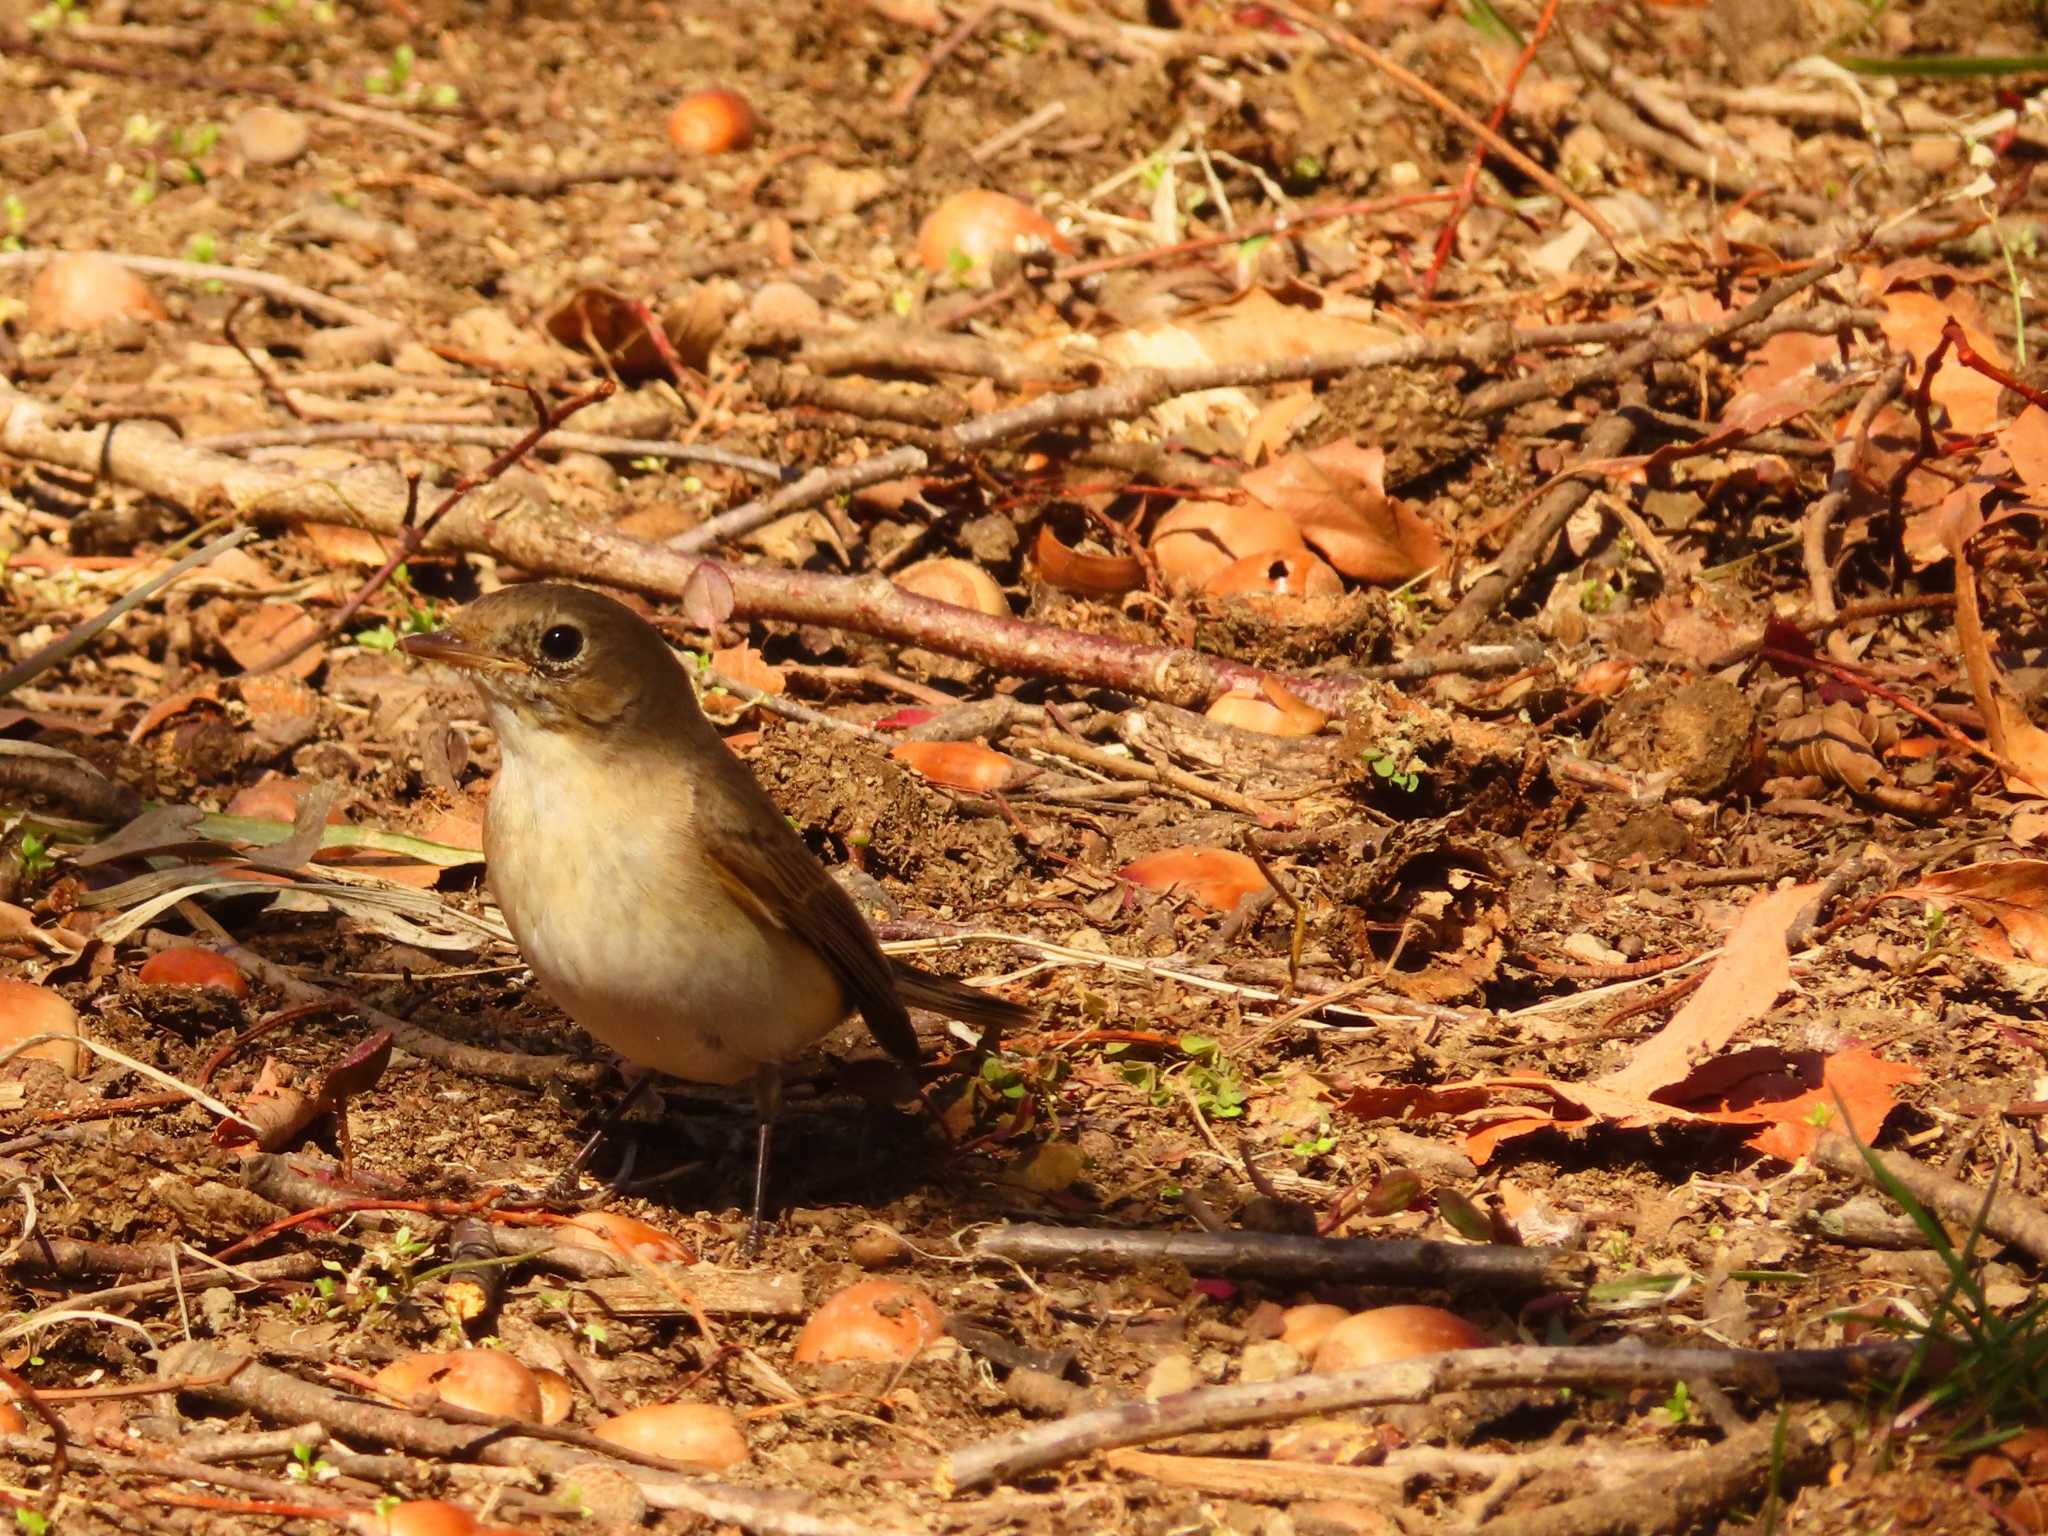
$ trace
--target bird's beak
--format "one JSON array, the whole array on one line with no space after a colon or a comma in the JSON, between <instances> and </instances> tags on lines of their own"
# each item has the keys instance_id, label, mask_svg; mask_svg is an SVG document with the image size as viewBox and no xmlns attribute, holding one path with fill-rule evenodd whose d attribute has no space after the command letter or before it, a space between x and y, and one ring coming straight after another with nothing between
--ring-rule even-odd
<instances>
[{"instance_id":1,"label":"bird's beak","mask_svg":"<svg viewBox=\"0 0 2048 1536\"><path fill-rule=\"evenodd\" d=\"M401 640L400 647L409 656L474 672L527 671L526 664L512 657L486 649L446 631L412 635Z\"/></svg>"}]
</instances>

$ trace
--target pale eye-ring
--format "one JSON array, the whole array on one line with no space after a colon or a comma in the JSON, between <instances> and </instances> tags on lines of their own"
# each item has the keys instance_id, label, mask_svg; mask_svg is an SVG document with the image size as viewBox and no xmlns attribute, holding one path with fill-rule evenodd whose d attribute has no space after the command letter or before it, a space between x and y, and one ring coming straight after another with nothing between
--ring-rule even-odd
<instances>
[{"instance_id":1,"label":"pale eye-ring","mask_svg":"<svg viewBox=\"0 0 2048 1536\"><path fill-rule=\"evenodd\" d=\"M545 661L559 665L565 665L575 660L583 651L584 635L580 629L571 624L557 624L546 630L539 639L539 651Z\"/></svg>"}]
</instances>

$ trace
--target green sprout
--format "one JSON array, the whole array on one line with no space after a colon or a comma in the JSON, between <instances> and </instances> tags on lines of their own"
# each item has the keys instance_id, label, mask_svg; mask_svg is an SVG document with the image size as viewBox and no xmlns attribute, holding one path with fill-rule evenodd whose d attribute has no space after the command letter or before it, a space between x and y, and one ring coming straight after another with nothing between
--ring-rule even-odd
<instances>
[{"instance_id":1,"label":"green sprout","mask_svg":"<svg viewBox=\"0 0 2048 1536\"><path fill-rule=\"evenodd\" d=\"M292 1464L286 1469L288 1480L309 1484L328 1481L339 1475L337 1469L323 1457L318 1456L312 1446L295 1442L291 1448Z\"/></svg>"},{"instance_id":2,"label":"green sprout","mask_svg":"<svg viewBox=\"0 0 2048 1536\"><path fill-rule=\"evenodd\" d=\"M48 850L47 839L36 833L24 830L15 851L15 858L23 879L33 880L49 869L53 862Z\"/></svg>"},{"instance_id":3,"label":"green sprout","mask_svg":"<svg viewBox=\"0 0 2048 1536\"><path fill-rule=\"evenodd\" d=\"M1285 1149L1290 1155L1304 1162L1329 1154L1337 1145L1328 1116L1323 1115L1315 1134L1303 1133Z\"/></svg>"},{"instance_id":4,"label":"green sprout","mask_svg":"<svg viewBox=\"0 0 2048 1536\"><path fill-rule=\"evenodd\" d=\"M388 623L357 633L352 640L361 649L385 652L392 652L406 636L430 634L439 629L442 623L435 604L429 599L419 599L411 591L407 567L402 563L393 571L392 580L407 596L407 606L394 625Z\"/></svg>"},{"instance_id":5,"label":"green sprout","mask_svg":"<svg viewBox=\"0 0 2048 1536\"><path fill-rule=\"evenodd\" d=\"M401 44L394 49L391 68L372 72L365 80L365 89L369 94L394 96L401 93L410 80L416 57L411 45Z\"/></svg>"},{"instance_id":6,"label":"green sprout","mask_svg":"<svg viewBox=\"0 0 2048 1536\"><path fill-rule=\"evenodd\" d=\"M1693 1417L1688 1388L1683 1380L1675 1383L1670 1395L1658 1411L1675 1427L1690 1423Z\"/></svg>"},{"instance_id":7,"label":"green sprout","mask_svg":"<svg viewBox=\"0 0 2048 1536\"><path fill-rule=\"evenodd\" d=\"M186 259L196 263L207 264L215 263L218 258L218 243L216 238L211 232L201 232L193 234L187 241L185 253Z\"/></svg>"},{"instance_id":8,"label":"green sprout","mask_svg":"<svg viewBox=\"0 0 2048 1536\"><path fill-rule=\"evenodd\" d=\"M1369 748L1361 754L1361 761L1373 775L1405 793L1417 793L1421 783L1419 767L1413 759L1382 748Z\"/></svg>"}]
</instances>

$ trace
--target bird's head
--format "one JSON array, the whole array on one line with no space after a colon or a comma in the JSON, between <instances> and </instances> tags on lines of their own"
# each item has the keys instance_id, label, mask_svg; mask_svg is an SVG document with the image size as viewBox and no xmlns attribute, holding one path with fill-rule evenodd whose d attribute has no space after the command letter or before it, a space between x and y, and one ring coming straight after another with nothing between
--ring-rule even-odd
<instances>
[{"instance_id":1,"label":"bird's head","mask_svg":"<svg viewBox=\"0 0 2048 1536\"><path fill-rule=\"evenodd\" d=\"M696 716L695 694L679 660L656 629L624 605L592 590L559 584L538 584L505 588L462 607L439 631L406 637L401 646L410 655L466 670L490 709L502 736L507 726L571 733L603 733L615 746L620 732Z\"/></svg>"}]
</instances>

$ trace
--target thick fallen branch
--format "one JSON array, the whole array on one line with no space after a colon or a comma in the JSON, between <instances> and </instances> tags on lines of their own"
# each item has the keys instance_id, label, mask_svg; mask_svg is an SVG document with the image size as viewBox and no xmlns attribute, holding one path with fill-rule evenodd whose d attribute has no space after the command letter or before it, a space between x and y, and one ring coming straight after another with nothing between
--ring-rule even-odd
<instances>
[{"instance_id":1,"label":"thick fallen branch","mask_svg":"<svg viewBox=\"0 0 2048 1536\"><path fill-rule=\"evenodd\" d=\"M1480 1288L1524 1293L1569 1288L1584 1278L1578 1260L1566 1250L1412 1240L1342 1239L1246 1232L1106 1231L1008 1223L979 1235L970 1251L974 1256L1006 1259L1028 1265L1123 1269L1171 1261L1201 1274L1264 1276L1299 1281L1455 1289Z\"/></svg>"},{"instance_id":2,"label":"thick fallen branch","mask_svg":"<svg viewBox=\"0 0 2048 1536\"><path fill-rule=\"evenodd\" d=\"M1967 1233L1981 1218L1984 1232L2022 1250L2039 1262L2048 1264L2048 1213L2038 1203L2011 1192L1986 1191L1958 1181L1900 1152L1874 1152L1884 1169L1950 1228ZM1830 1171L1877 1186L1862 1149L1854 1140L1837 1132L1822 1136L1812 1155L1813 1163Z\"/></svg>"},{"instance_id":3,"label":"thick fallen branch","mask_svg":"<svg viewBox=\"0 0 2048 1536\"><path fill-rule=\"evenodd\" d=\"M1683 1380L1741 1387L1767 1398L1785 1393L1837 1396L1887 1378L1910 1362L1910 1345L1885 1345L1835 1350L1756 1351L1725 1349L1650 1351L1630 1344L1589 1348L1513 1347L1452 1352L1360 1370L1200 1389L1086 1412L950 1453L934 1475L940 1494L1008 1479L1105 1450L1200 1432L1217 1431L1370 1407L1423 1402L1447 1393L1506 1388L1624 1390L1663 1390Z\"/></svg>"},{"instance_id":4,"label":"thick fallen branch","mask_svg":"<svg viewBox=\"0 0 2048 1536\"><path fill-rule=\"evenodd\" d=\"M993 617L911 595L880 576L848 577L772 568L721 565L733 592L733 618L773 619L843 628L970 659L1004 671L1059 678L1197 708L1234 689L1253 692L1272 679L1320 709L1338 713L1374 685L1354 677L1291 678L1201 652ZM51 427L42 404L0 389L0 453L95 473L188 508L225 504L252 521L288 526L324 521L397 536L405 517L406 486L394 467L373 464L318 475L279 464L253 464L191 446L150 423L130 423L113 430ZM480 552L533 572L608 583L679 599L702 560L598 526L526 510L497 517L465 503L455 509L425 542L424 549Z\"/></svg>"}]
</instances>

